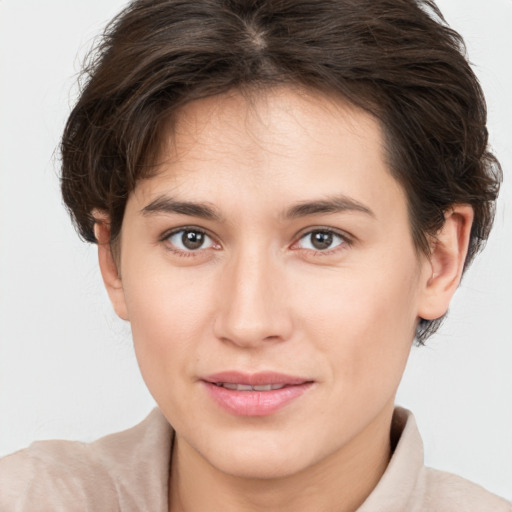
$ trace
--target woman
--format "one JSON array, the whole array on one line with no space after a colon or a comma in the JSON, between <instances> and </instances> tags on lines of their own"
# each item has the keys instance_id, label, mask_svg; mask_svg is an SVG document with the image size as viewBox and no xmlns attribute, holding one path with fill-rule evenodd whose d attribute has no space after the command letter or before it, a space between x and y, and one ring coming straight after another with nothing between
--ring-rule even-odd
<instances>
[{"instance_id":1,"label":"woman","mask_svg":"<svg viewBox=\"0 0 512 512\"><path fill-rule=\"evenodd\" d=\"M510 510L510 505L477 486L455 476L423 467L420 441L412 415L393 403L413 339L423 344L440 323L465 269L488 236L500 179L500 165L487 148L485 105L478 82L461 52L461 38L445 26L431 2L357 0L304 2L136 1L120 14L107 31L80 97L68 121L62 140L62 193L82 238L97 243L101 272L116 314L130 322L138 362L144 379L159 407L139 426L88 445L58 442L37 444L0 462L2 507L6 509L147 510Z\"/></svg>"}]
</instances>

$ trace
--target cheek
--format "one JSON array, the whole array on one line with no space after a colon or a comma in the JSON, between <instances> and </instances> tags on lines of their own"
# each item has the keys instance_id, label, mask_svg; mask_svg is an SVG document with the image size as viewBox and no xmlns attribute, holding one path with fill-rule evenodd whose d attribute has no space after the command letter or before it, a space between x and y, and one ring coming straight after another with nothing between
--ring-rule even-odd
<instances>
[{"instance_id":1,"label":"cheek","mask_svg":"<svg viewBox=\"0 0 512 512\"><path fill-rule=\"evenodd\" d=\"M146 269L128 275L136 277L123 283L127 308L130 320L135 350L141 373L148 387L158 401L158 393L169 386L169 376L172 375L173 386L182 382L181 376L187 376L201 354L198 348L205 335L211 316L210 312L213 302L213 286L206 276L184 272L173 272L169 265L146 265Z\"/></svg>"},{"instance_id":2,"label":"cheek","mask_svg":"<svg viewBox=\"0 0 512 512\"><path fill-rule=\"evenodd\" d=\"M409 269L383 261L378 265L366 267L363 272L352 269L331 275L321 284L305 283L310 292L301 295L300 303L297 307L301 312L298 320L309 339L315 340L317 347L331 362L331 377L343 386L350 383L353 393L369 394L378 387L392 389L398 385L408 356L414 335L417 315L417 268L409 263ZM388 272L382 272L381 268L387 268Z\"/></svg>"}]
</instances>

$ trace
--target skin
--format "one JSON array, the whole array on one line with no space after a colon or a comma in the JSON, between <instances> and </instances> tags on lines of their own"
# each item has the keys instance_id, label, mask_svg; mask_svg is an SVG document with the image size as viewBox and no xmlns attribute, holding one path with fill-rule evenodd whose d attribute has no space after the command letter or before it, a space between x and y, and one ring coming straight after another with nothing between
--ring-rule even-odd
<instances>
[{"instance_id":1,"label":"skin","mask_svg":"<svg viewBox=\"0 0 512 512\"><path fill-rule=\"evenodd\" d=\"M374 118L337 98L284 87L253 96L250 102L238 92L196 101L183 107L162 154L157 176L140 181L128 200L121 233L119 258L113 258L109 245L108 218L96 211L100 267L116 313L130 322L139 366L148 388L176 432L170 480L170 511L271 511L354 511L368 496L384 472L390 456L389 436L395 393L401 379L419 318L434 319L444 314L460 279L472 218L471 207L457 204L449 212L428 258L418 253L412 242L405 193L388 170L380 125ZM225 370L278 372L303 377L315 382L302 396L271 415L260 417L237 416L220 408L207 394L200 379ZM183 232L169 236L171 230L199 229L208 234L203 245L193 251L180 244ZM205 218L197 210L170 211L169 200L196 203L215 211L217 217ZM311 233L328 229L336 232L328 249L315 250ZM344 208L319 212L318 202L336 199ZM290 215L292 208L305 203L317 204L308 210Z\"/></svg>"}]
</instances>

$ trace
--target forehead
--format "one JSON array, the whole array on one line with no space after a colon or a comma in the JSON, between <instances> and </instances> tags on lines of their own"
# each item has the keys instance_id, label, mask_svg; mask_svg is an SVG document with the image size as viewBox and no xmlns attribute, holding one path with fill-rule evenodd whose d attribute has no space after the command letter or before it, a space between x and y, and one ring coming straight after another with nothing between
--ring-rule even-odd
<instances>
[{"instance_id":1,"label":"forehead","mask_svg":"<svg viewBox=\"0 0 512 512\"><path fill-rule=\"evenodd\" d=\"M236 89L224 94L191 102L182 107L175 115L173 128L169 131L164 157L198 159L204 156L218 156L219 150L223 152L225 157L245 156L242 162L251 162L252 167L262 159L267 161L273 153L284 158L305 157L301 144L315 145L315 149L329 154L347 140L347 134L359 138L361 143L380 151L383 140L378 120L334 94L325 94L305 89L282 86L275 88L242 92Z\"/></svg>"},{"instance_id":2,"label":"forehead","mask_svg":"<svg viewBox=\"0 0 512 512\"><path fill-rule=\"evenodd\" d=\"M350 195L357 201L391 207L397 196L403 198L401 188L389 171L385 156L384 140L379 122L371 115L334 96L286 87L281 87L247 95L235 90L228 93L191 102L180 109L168 131L157 172L150 179L144 180L136 187L135 193L140 203L147 204L163 193L182 196L188 199L218 203L225 208L244 201L247 207L256 203L274 205L310 199L307 195L315 195L316 199L334 194ZM383 194L383 189L389 189L390 195Z\"/></svg>"}]
</instances>

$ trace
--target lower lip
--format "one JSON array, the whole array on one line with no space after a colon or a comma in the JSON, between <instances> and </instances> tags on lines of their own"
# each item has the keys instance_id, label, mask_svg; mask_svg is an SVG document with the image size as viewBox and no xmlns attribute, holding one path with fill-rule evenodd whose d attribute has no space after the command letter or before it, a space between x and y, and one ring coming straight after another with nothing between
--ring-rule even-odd
<instances>
[{"instance_id":1,"label":"lower lip","mask_svg":"<svg viewBox=\"0 0 512 512\"><path fill-rule=\"evenodd\" d=\"M241 416L264 416L272 414L299 397L312 386L313 383L309 382L303 384L286 386L280 389L267 391L240 391L232 390L213 384L209 382L203 381L210 395L219 406L230 413Z\"/></svg>"}]
</instances>

